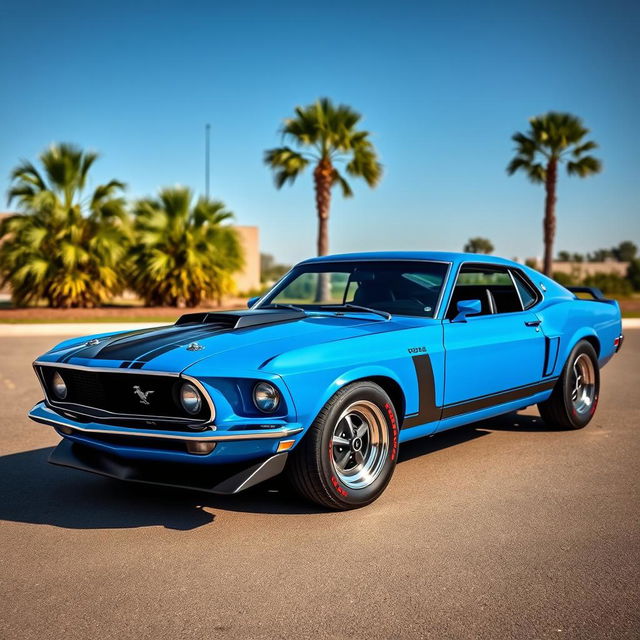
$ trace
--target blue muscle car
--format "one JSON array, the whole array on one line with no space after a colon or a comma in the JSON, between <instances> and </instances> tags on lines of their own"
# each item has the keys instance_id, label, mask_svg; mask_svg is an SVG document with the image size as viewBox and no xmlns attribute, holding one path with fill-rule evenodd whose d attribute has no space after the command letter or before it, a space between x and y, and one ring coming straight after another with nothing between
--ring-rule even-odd
<instances>
[{"instance_id":1,"label":"blue muscle car","mask_svg":"<svg viewBox=\"0 0 640 640\"><path fill-rule=\"evenodd\" d=\"M328 508L342 510L363 506L378 498L392 477L402 442L536 404L548 425L569 429L585 427L594 414L598 402L600 370L623 343L619 305L594 289L569 290L528 267L507 260L483 255L425 252L346 254L310 259L298 264L261 298L249 301L249 310L185 314L172 326L93 336L65 341L36 360L34 367L46 397L29 412L34 421L53 426L62 437L49 462L126 480L186 487L217 493L235 493L284 471L299 494Z\"/></svg>"}]
</instances>

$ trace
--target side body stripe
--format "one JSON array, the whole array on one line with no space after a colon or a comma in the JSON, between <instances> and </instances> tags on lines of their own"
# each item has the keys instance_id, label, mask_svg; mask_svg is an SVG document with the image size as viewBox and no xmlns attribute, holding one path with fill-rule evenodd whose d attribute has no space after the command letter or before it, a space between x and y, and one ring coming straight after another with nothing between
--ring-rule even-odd
<instances>
[{"instance_id":1,"label":"side body stripe","mask_svg":"<svg viewBox=\"0 0 640 640\"><path fill-rule=\"evenodd\" d=\"M435 403L435 387L433 370L429 354L413 355L413 359L418 385L419 407L418 413L406 416L401 429L409 428L439 420L466 414L528 397L553 388L556 382L557 378L550 379L492 394L477 397L453 404L437 407Z\"/></svg>"},{"instance_id":2,"label":"side body stripe","mask_svg":"<svg viewBox=\"0 0 640 640\"><path fill-rule=\"evenodd\" d=\"M422 354L413 356L413 362L416 372L418 386L419 408L418 413L411 416L406 416L403 423L402 428L404 429L439 420L441 417L441 408L438 408L435 403L435 382L431 360L428 354Z\"/></svg>"}]
</instances>

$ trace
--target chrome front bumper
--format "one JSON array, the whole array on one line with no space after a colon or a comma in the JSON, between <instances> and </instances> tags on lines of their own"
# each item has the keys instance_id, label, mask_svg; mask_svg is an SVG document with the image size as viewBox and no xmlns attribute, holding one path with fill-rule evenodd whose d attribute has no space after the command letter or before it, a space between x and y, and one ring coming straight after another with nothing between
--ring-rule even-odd
<instances>
[{"instance_id":1,"label":"chrome front bumper","mask_svg":"<svg viewBox=\"0 0 640 640\"><path fill-rule=\"evenodd\" d=\"M192 432L129 428L92 422L80 423L65 416L47 406L43 400L33 407L29 414L30 418L36 422L51 426L64 433L63 429L68 429L89 435L94 434L101 434L166 439L188 441L225 442L246 440L277 439L290 437L302 432L302 427L277 426L258 430L239 430L229 431L209 430Z\"/></svg>"}]
</instances>

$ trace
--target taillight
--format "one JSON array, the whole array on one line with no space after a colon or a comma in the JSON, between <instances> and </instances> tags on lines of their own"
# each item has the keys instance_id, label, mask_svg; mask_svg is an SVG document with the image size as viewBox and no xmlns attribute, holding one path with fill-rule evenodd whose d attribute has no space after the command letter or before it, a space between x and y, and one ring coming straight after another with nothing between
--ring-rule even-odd
<instances>
[{"instance_id":1,"label":"taillight","mask_svg":"<svg viewBox=\"0 0 640 640\"><path fill-rule=\"evenodd\" d=\"M624 338L623 334L614 339L614 344L615 350L617 353L620 349L622 345Z\"/></svg>"}]
</instances>

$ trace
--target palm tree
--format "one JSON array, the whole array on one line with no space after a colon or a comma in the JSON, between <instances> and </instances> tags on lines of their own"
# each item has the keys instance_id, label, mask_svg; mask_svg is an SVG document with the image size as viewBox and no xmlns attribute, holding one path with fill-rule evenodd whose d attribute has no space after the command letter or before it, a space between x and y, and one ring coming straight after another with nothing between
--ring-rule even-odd
<instances>
[{"instance_id":1,"label":"palm tree","mask_svg":"<svg viewBox=\"0 0 640 640\"><path fill-rule=\"evenodd\" d=\"M549 112L530 119L530 128L526 135L518 132L511 137L516 144L516 155L507 166L507 171L510 176L520 169L526 173L531 182L544 184L546 193L543 229L545 250L543 271L547 275L551 275L556 224L555 208L558 165L566 161L568 175L576 175L583 178L600 172L602 167L601 161L585 153L598 147L594 141L583 141L590 131L583 124L581 119L569 113Z\"/></svg>"},{"instance_id":2,"label":"palm tree","mask_svg":"<svg viewBox=\"0 0 640 640\"><path fill-rule=\"evenodd\" d=\"M363 178L370 187L376 187L382 175L382 166L378 161L376 152L369 138L369 131L356 129L362 115L345 105L334 105L330 99L323 98L308 106L295 108L295 117L286 119L282 131L283 139L296 147L284 146L267 150L264 156L265 163L274 171L276 188L280 188L287 182L292 184L310 163L314 163L313 173L318 221L317 255L327 255L329 246L328 227L332 186L340 185L344 197L353 197L353 191L343 174L339 172L336 165L344 163L347 176ZM319 277L317 297L318 301L328 299L328 279Z\"/></svg>"},{"instance_id":3,"label":"palm tree","mask_svg":"<svg viewBox=\"0 0 640 640\"><path fill-rule=\"evenodd\" d=\"M196 306L206 299L214 298L218 299L233 288L232 274L243 266L242 252L237 234L233 228L223 223L234 217L222 202L201 197L194 204L192 191L185 187L161 189L157 198L149 198L138 201L134 209L134 233L135 241L132 251L131 284L148 305Z\"/></svg>"},{"instance_id":4,"label":"palm tree","mask_svg":"<svg viewBox=\"0 0 640 640\"><path fill-rule=\"evenodd\" d=\"M68 144L52 145L40 155L42 170L24 160L11 173L12 185L8 193L8 203L17 202L20 212L5 219L0 226L0 237L6 238L0 247L0 271L3 284L10 282L15 305L22 306L44 299L51 307L94 306L105 302L124 286L122 260L126 253L128 241L127 220L122 192L126 185L114 179L85 194L89 171L99 155Z\"/></svg>"}]
</instances>

